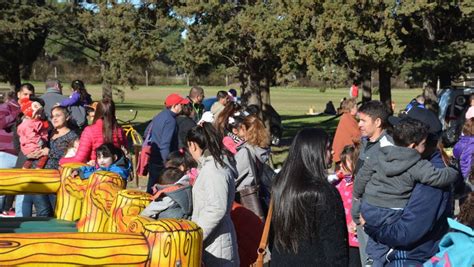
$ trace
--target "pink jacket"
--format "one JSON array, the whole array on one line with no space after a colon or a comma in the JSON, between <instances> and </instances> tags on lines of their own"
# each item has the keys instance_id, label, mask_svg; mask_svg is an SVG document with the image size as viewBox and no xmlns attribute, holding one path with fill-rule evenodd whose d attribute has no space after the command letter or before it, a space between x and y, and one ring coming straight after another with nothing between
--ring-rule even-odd
<instances>
[{"instance_id":1,"label":"pink jacket","mask_svg":"<svg viewBox=\"0 0 474 267\"><path fill-rule=\"evenodd\" d=\"M346 176L341 180L337 186L337 188L340 194L343 201L344 210L345 210L346 223L349 227L352 221L351 213L350 213L352 206L353 179L352 175L348 176ZM353 232L349 231L348 230L349 242L349 246L354 247L359 247L359 243L357 237Z\"/></svg>"},{"instance_id":2,"label":"pink jacket","mask_svg":"<svg viewBox=\"0 0 474 267\"><path fill-rule=\"evenodd\" d=\"M97 120L96 123L86 127L82 133L80 138L80 142L78 150L75 157L69 158L63 158L60 160L60 164L75 162L79 162L86 163L90 160L95 160L96 158L95 150L101 145L103 144L103 137L102 130L103 120ZM113 136L113 142L115 146L119 147L123 146L127 147L127 143L125 135L123 129L121 127L114 129Z\"/></svg>"},{"instance_id":3,"label":"pink jacket","mask_svg":"<svg viewBox=\"0 0 474 267\"><path fill-rule=\"evenodd\" d=\"M17 129L18 134L20 139L21 151L26 155L38 150L42 149L48 140L48 128L43 126L43 121L35 119L25 118L20 124Z\"/></svg>"},{"instance_id":4,"label":"pink jacket","mask_svg":"<svg viewBox=\"0 0 474 267\"><path fill-rule=\"evenodd\" d=\"M13 133L11 129L21 111L19 104L15 100L10 100L0 105L0 152L4 152L9 153L15 155L18 153L15 149L13 145Z\"/></svg>"}]
</instances>

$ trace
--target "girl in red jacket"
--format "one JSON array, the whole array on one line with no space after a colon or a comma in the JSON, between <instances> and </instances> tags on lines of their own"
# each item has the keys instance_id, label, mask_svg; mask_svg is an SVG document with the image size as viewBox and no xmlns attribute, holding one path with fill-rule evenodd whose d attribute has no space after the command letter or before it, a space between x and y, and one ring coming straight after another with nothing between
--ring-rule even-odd
<instances>
[{"instance_id":1,"label":"girl in red jacket","mask_svg":"<svg viewBox=\"0 0 474 267\"><path fill-rule=\"evenodd\" d=\"M105 98L98 102L97 107L92 125L86 127L82 133L80 138L79 147L75 157L69 158L62 158L60 164L75 162L87 163L91 161L95 162L96 158L95 150L104 143L113 143L117 148L127 147L126 137L122 128L118 125L115 113L115 105L113 100Z\"/></svg>"}]
</instances>

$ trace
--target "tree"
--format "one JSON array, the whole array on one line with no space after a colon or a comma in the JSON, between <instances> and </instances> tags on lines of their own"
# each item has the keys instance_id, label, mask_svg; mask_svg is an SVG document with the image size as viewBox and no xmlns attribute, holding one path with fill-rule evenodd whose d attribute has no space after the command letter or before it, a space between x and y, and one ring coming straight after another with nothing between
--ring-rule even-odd
<instances>
[{"instance_id":1,"label":"tree","mask_svg":"<svg viewBox=\"0 0 474 267\"><path fill-rule=\"evenodd\" d=\"M315 33L308 41L306 55L314 55L306 58L310 73L314 73L332 65L337 65L346 69L352 79L363 85L363 101L371 99L370 78L372 70L378 70L379 76L379 88L381 101L391 108L391 88L390 79L393 73L398 73L404 47L397 35L397 28L398 24L393 15L394 5L385 1L369 2L354 1L347 1L344 5L330 1L326 1L321 4L316 2L311 9L318 14L313 27Z\"/></svg>"},{"instance_id":2,"label":"tree","mask_svg":"<svg viewBox=\"0 0 474 267\"><path fill-rule=\"evenodd\" d=\"M405 61L403 65L402 72L409 78L409 82L428 82L425 94L428 98L435 98L436 84L439 77L441 87L450 86L452 80L456 79L460 74L472 72L474 57L474 34L472 25L474 24L474 3L470 1L452 2L447 1L425 2L402 2L397 11L397 18L400 22L400 37L407 48L404 54Z\"/></svg>"},{"instance_id":3,"label":"tree","mask_svg":"<svg viewBox=\"0 0 474 267\"><path fill-rule=\"evenodd\" d=\"M270 86L276 82L276 77L291 69L287 64L285 49L291 50L292 36L293 31L288 31L288 24L283 22L291 18L280 14L281 6L277 3L272 3L265 1L222 1L218 3L193 3L180 7L176 12L187 21L186 30L185 50L186 54L185 67L191 73L205 72L211 66L223 64L227 67L234 67L237 71L239 80L241 84L242 100L245 105L256 105L263 111L262 116L268 127L270 107Z\"/></svg>"},{"instance_id":4,"label":"tree","mask_svg":"<svg viewBox=\"0 0 474 267\"><path fill-rule=\"evenodd\" d=\"M163 1L153 4L146 1L139 3L132 3L128 1L99 1L95 4L83 5L76 0L72 5L67 6L60 12L66 19L56 29L56 33L69 42L82 44L89 52L88 57L90 62L100 66L102 79L103 97L112 97L113 84L128 86L133 88L136 82L133 78L132 71L139 67L145 67L154 60L164 57L170 49L176 49L180 44L180 23L173 15L169 3Z\"/></svg>"},{"instance_id":5,"label":"tree","mask_svg":"<svg viewBox=\"0 0 474 267\"><path fill-rule=\"evenodd\" d=\"M50 7L45 4L45 1L37 0L39 1L0 1L0 8L1 12L0 19L0 78L3 82L7 82L17 89L21 83L21 74L22 70L28 70L28 68L36 59L41 52L45 42L45 39L48 34L48 28L55 18L54 13Z\"/></svg>"}]
</instances>

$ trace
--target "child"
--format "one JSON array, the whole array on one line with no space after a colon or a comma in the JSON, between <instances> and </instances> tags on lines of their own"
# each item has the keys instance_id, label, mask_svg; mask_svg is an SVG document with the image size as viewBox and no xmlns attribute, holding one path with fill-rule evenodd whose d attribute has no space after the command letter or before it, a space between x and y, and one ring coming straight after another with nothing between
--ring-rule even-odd
<instances>
[{"instance_id":1,"label":"child","mask_svg":"<svg viewBox=\"0 0 474 267\"><path fill-rule=\"evenodd\" d=\"M48 140L48 122L41 120L43 112L43 106L39 101L41 100L36 101L35 99L31 100L28 98L23 98L19 100L21 110L24 116L22 121L18 127L17 130L20 140L21 150L25 156L35 152L40 153L41 150L46 147ZM30 169L36 161L36 169L42 169L48 161L48 155L44 155L34 159L33 158L27 159L23 166L24 169Z\"/></svg>"},{"instance_id":2,"label":"child","mask_svg":"<svg viewBox=\"0 0 474 267\"><path fill-rule=\"evenodd\" d=\"M70 142L68 147L66 149L65 153L64 158L71 158L75 156L79 147L79 143L80 139L78 138L77 138L72 142Z\"/></svg>"},{"instance_id":3,"label":"child","mask_svg":"<svg viewBox=\"0 0 474 267\"><path fill-rule=\"evenodd\" d=\"M98 104L98 102L93 102L93 103L89 105L85 105L85 107L87 114L87 118L90 123L92 123L95 116L95 112Z\"/></svg>"},{"instance_id":4,"label":"child","mask_svg":"<svg viewBox=\"0 0 474 267\"><path fill-rule=\"evenodd\" d=\"M340 180L336 186L342 198L344 207L349 240L349 266L360 266L361 261L359 251L359 244L356 233L356 226L351 216L350 211L352 207L352 196L354 180L353 172L359 155L359 144L354 145L346 145L340 154L340 171L337 175Z\"/></svg>"},{"instance_id":5,"label":"child","mask_svg":"<svg viewBox=\"0 0 474 267\"><path fill-rule=\"evenodd\" d=\"M184 173L180 180L182 184L184 181L188 184L193 185L195 180L197 176L197 164L194 160L189 152L186 149L182 148L177 151L175 151L169 154L165 167L170 168L168 167L180 169Z\"/></svg>"},{"instance_id":6,"label":"child","mask_svg":"<svg viewBox=\"0 0 474 267\"><path fill-rule=\"evenodd\" d=\"M91 97L88 93L83 82L79 80L76 80L72 82L71 87L73 92L71 96L67 99L63 100L60 104L60 106L67 107L76 105L81 106L91 105L92 101Z\"/></svg>"},{"instance_id":7,"label":"child","mask_svg":"<svg viewBox=\"0 0 474 267\"><path fill-rule=\"evenodd\" d=\"M70 175L74 176L78 175L82 179L88 179L94 172L99 170L108 171L116 173L122 177L126 181L128 178L130 173L131 165L130 161L124 156L122 150L116 147L111 143L104 143L96 149L96 166L83 166L79 168Z\"/></svg>"},{"instance_id":8,"label":"child","mask_svg":"<svg viewBox=\"0 0 474 267\"><path fill-rule=\"evenodd\" d=\"M462 130L462 135L459 140L455 145L453 149L453 155L459 162L461 172L465 180L467 180L469 176L471 167L473 161L474 145L474 118L466 120Z\"/></svg>"},{"instance_id":9,"label":"child","mask_svg":"<svg viewBox=\"0 0 474 267\"><path fill-rule=\"evenodd\" d=\"M189 219L192 214L192 195L191 197L192 187L187 182L185 178L186 177L185 172L178 168L170 167L166 167L161 173L158 179L158 183L156 185L157 191L152 198L153 201L141 212L140 216L150 217L155 219L168 218Z\"/></svg>"},{"instance_id":10,"label":"child","mask_svg":"<svg viewBox=\"0 0 474 267\"><path fill-rule=\"evenodd\" d=\"M428 160L421 160L420 154L424 152L426 139L428 135L428 130L425 124L412 118L406 117L393 127L393 134L394 146L381 146L379 155L366 161L358 173L354 183L352 214L354 221L358 222L359 199L363 196L364 200L361 207L362 215L368 225L375 227L391 223L399 218L401 212L407 203L414 187L417 182L439 187L445 187L455 182L458 175L457 171L451 168L436 169ZM374 264L385 261L385 255L388 251L387 247L381 250L373 240L369 238L366 249L367 254L374 260Z\"/></svg>"}]
</instances>

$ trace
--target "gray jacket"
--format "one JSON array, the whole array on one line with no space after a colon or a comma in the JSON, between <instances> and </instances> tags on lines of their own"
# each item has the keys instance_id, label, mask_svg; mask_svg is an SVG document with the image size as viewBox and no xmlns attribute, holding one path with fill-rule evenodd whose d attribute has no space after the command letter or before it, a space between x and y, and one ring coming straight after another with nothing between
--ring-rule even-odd
<instances>
[{"instance_id":1,"label":"gray jacket","mask_svg":"<svg viewBox=\"0 0 474 267\"><path fill-rule=\"evenodd\" d=\"M379 152L380 147L391 145L393 145L393 140L391 136L387 134L385 130L384 130L377 140L373 141L375 142L371 142L366 138L362 138L361 141L361 147L359 155L358 162L357 161L354 175L355 174L361 169L364 164L365 161L377 155Z\"/></svg>"},{"instance_id":2,"label":"gray jacket","mask_svg":"<svg viewBox=\"0 0 474 267\"><path fill-rule=\"evenodd\" d=\"M245 143L238 148L238 151L235 157L236 164L238 176L236 180L237 191L238 191L249 185L253 185L257 174L255 173L258 169L256 161L257 160L262 163L266 163L269 158L269 150ZM253 164L253 167L250 165Z\"/></svg>"},{"instance_id":3,"label":"gray jacket","mask_svg":"<svg viewBox=\"0 0 474 267\"><path fill-rule=\"evenodd\" d=\"M412 191L416 183L421 183L437 187L444 187L454 183L458 176L457 171L452 168L445 168L441 169L435 168L428 160L422 160L420 154L414 149L390 145L381 147L378 154L366 161L356 176L354 184L354 190L353 194L354 198L359 199L363 196L364 200L368 203L375 206L389 208L404 208L409 200Z\"/></svg>"},{"instance_id":4,"label":"gray jacket","mask_svg":"<svg viewBox=\"0 0 474 267\"><path fill-rule=\"evenodd\" d=\"M239 259L236 235L233 223L230 216L231 209L235 194L235 180L236 172L233 166L226 164L226 166L220 166L206 150L198 163L199 174L192 189L193 206L192 221L196 222L203 230L204 234L204 247L203 260L206 266L239 266Z\"/></svg>"},{"instance_id":5,"label":"gray jacket","mask_svg":"<svg viewBox=\"0 0 474 267\"><path fill-rule=\"evenodd\" d=\"M60 103L68 97L61 94L58 90L50 88L46 90L45 94L43 94L40 98L44 100L45 104L44 110L45 114L49 121L51 121L51 111L54 106ZM80 128L84 128L87 124L86 117L86 111L84 107L79 105L69 106L68 109L71 113L71 123Z\"/></svg>"}]
</instances>

